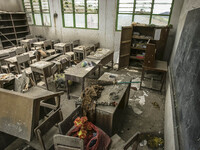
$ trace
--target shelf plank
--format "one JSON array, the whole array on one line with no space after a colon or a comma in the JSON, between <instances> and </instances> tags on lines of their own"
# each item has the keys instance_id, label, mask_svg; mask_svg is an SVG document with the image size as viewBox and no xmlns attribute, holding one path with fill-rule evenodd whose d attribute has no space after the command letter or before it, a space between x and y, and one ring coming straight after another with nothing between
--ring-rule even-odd
<instances>
[{"instance_id":1,"label":"shelf plank","mask_svg":"<svg viewBox=\"0 0 200 150\"><path fill-rule=\"evenodd\" d=\"M146 51L146 48L142 48L132 47L130 48L138 50Z\"/></svg>"},{"instance_id":2,"label":"shelf plank","mask_svg":"<svg viewBox=\"0 0 200 150\"><path fill-rule=\"evenodd\" d=\"M24 33L28 33L30 31L19 31L21 32L16 32L17 34Z\"/></svg>"},{"instance_id":3,"label":"shelf plank","mask_svg":"<svg viewBox=\"0 0 200 150\"><path fill-rule=\"evenodd\" d=\"M13 21L26 21L26 19L13 19Z\"/></svg>"},{"instance_id":4,"label":"shelf plank","mask_svg":"<svg viewBox=\"0 0 200 150\"><path fill-rule=\"evenodd\" d=\"M138 58L135 56L130 56L130 59L140 60L143 61L145 59L143 58Z\"/></svg>"},{"instance_id":5,"label":"shelf plank","mask_svg":"<svg viewBox=\"0 0 200 150\"><path fill-rule=\"evenodd\" d=\"M13 28L13 26L3 26L5 27L0 27L0 29L11 28Z\"/></svg>"},{"instance_id":6,"label":"shelf plank","mask_svg":"<svg viewBox=\"0 0 200 150\"><path fill-rule=\"evenodd\" d=\"M27 27L29 25L17 25L16 27L15 25L15 29L17 26L17 28L22 27Z\"/></svg>"},{"instance_id":7,"label":"shelf plank","mask_svg":"<svg viewBox=\"0 0 200 150\"><path fill-rule=\"evenodd\" d=\"M15 41L17 39L11 39L7 40L2 40L2 43L6 42Z\"/></svg>"},{"instance_id":8,"label":"shelf plank","mask_svg":"<svg viewBox=\"0 0 200 150\"><path fill-rule=\"evenodd\" d=\"M9 33L4 33L0 34L0 36L3 36L4 35L4 36L9 35L16 34L13 32ZM3 34L3 35L2 35L2 34Z\"/></svg>"},{"instance_id":9,"label":"shelf plank","mask_svg":"<svg viewBox=\"0 0 200 150\"><path fill-rule=\"evenodd\" d=\"M13 21L11 20L0 20L0 21L4 22L5 21Z\"/></svg>"}]
</instances>

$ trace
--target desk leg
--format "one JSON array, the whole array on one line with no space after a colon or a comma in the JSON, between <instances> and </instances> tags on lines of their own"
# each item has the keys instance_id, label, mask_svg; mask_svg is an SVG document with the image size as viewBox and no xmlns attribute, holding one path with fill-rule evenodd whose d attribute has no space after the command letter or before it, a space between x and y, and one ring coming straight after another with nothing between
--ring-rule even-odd
<instances>
[{"instance_id":1,"label":"desk leg","mask_svg":"<svg viewBox=\"0 0 200 150\"><path fill-rule=\"evenodd\" d=\"M114 62L112 58L111 65L111 66L113 70L113 66Z\"/></svg>"},{"instance_id":2,"label":"desk leg","mask_svg":"<svg viewBox=\"0 0 200 150\"><path fill-rule=\"evenodd\" d=\"M70 93L69 95L70 90L67 78L66 81L66 87L68 100L70 100Z\"/></svg>"},{"instance_id":3,"label":"desk leg","mask_svg":"<svg viewBox=\"0 0 200 150\"><path fill-rule=\"evenodd\" d=\"M46 78L45 73L43 73L44 78L47 90L49 90L48 86L47 77Z\"/></svg>"},{"instance_id":4,"label":"desk leg","mask_svg":"<svg viewBox=\"0 0 200 150\"><path fill-rule=\"evenodd\" d=\"M84 91L84 88L85 84L84 86L85 82L85 78L83 78L82 81L82 91Z\"/></svg>"},{"instance_id":5,"label":"desk leg","mask_svg":"<svg viewBox=\"0 0 200 150\"><path fill-rule=\"evenodd\" d=\"M6 73L11 73L11 70L10 65L11 64L7 63L8 68L8 72Z\"/></svg>"},{"instance_id":6,"label":"desk leg","mask_svg":"<svg viewBox=\"0 0 200 150\"><path fill-rule=\"evenodd\" d=\"M144 78L145 69L143 67L142 72L142 73L140 85L140 89L141 91L142 82Z\"/></svg>"},{"instance_id":7,"label":"desk leg","mask_svg":"<svg viewBox=\"0 0 200 150\"><path fill-rule=\"evenodd\" d=\"M36 73L32 72L33 81L35 82L35 85L37 85L36 76L35 78L35 74Z\"/></svg>"},{"instance_id":8,"label":"desk leg","mask_svg":"<svg viewBox=\"0 0 200 150\"><path fill-rule=\"evenodd\" d=\"M21 69L19 68L20 66L16 63L15 62L15 66L17 70L17 73L20 74L21 73Z\"/></svg>"},{"instance_id":9,"label":"desk leg","mask_svg":"<svg viewBox=\"0 0 200 150\"><path fill-rule=\"evenodd\" d=\"M162 90L166 77L166 72L165 72L162 78L161 89L160 87L160 92L162 92Z\"/></svg>"},{"instance_id":10,"label":"desk leg","mask_svg":"<svg viewBox=\"0 0 200 150\"><path fill-rule=\"evenodd\" d=\"M98 71L98 77L100 77L101 71L101 66L99 64Z\"/></svg>"}]
</instances>

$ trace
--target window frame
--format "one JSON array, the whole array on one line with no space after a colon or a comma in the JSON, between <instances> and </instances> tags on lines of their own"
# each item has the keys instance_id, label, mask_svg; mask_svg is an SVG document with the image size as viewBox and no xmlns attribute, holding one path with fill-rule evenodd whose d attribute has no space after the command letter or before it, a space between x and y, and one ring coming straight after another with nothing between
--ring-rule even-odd
<instances>
[{"instance_id":1,"label":"window frame","mask_svg":"<svg viewBox=\"0 0 200 150\"><path fill-rule=\"evenodd\" d=\"M119 3L120 5L119 1L121 0L117 0L117 6L116 19L116 23L115 30L117 31L121 31L121 29L118 29L118 18L119 14L132 15L132 23L134 20L135 15L146 15L150 16L149 20L149 24L153 23L152 22L152 17L155 16L167 16L169 17L167 25L169 25L171 20L171 16L174 4L174 0L172 0L172 3L160 3L161 4L171 4L170 12L169 15L164 14L160 15L162 14L153 14L154 5L157 4L158 4L158 3L154 3L155 0L152 0L151 4L151 8L150 13L146 14L139 14L135 13L136 8L136 4L140 4L135 2L137 1L136 0L132 0L133 2L133 12L131 13L119 13Z\"/></svg>"},{"instance_id":2,"label":"window frame","mask_svg":"<svg viewBox=\"0 0 200 150\"><path fill-rule=\"evenodd\" d=\"M47 0L48 4L48 7L49 13L43 12L42 8L42 4L41 0L38 0L39 4L40 13L35 13L33 7L33 0L29 0L31 8L31 12L26 12L24 0L22 0L23 8L25 13L27 14L31 14L32 15L33 23L34 24L29 24L29 26L40 26L51 27L52 25L51 17L51 13L49 4L49 0ZM50 25L45 25L44 23L43 14L49 14L50 20ZM42 25L36 25L36 22L34 14L40 14L41 18L41 21Z\"/></svg>"},{"instance_id":3,"label":"window frame","mask_svg":"<svg viewBox=\"0 0 200 150\"><path fill-rule=\"evenodd\" d=\"M99 0L98 1L98 9L97 13L88 13L87 10L87 0L84 0L84 3L85 9L84 13L76 13L75 10L75 0L72 0L72 5L73 9L72 13L65 13L64 10L63 4L63 0L60 0L61 6L62 19L63 23L63 27L66 28L82 29L95 30L99 30ZM97 14L98 16L98 27L96 28L88 28L87 21L88 21L87 19L87 15L89 14ZM85 27L76 27L76 18L75 14L84 14L85 16L85 21L84 19L85 23ZM65 19L64 15L67 14L72 14L73 16L73 25L72 27L68 26L65 26Z\"/></svg>"}]
</instances>

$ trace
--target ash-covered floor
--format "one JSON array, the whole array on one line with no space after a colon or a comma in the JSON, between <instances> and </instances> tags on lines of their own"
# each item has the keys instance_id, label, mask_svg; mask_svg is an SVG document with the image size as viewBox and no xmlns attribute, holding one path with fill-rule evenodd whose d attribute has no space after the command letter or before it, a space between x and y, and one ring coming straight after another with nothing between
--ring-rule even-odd
<instances>
[{"instance_id":1,"label":"ash-covered floor","mask_svg":"<svg viewBox=\"0 0 200 150\"><path fill-rule=\"evenodd\" d=\"M123 115L124 115L124 121L122 127L118 133L117 133L124 141L128 141L130 137L131 137L138 131L142 133L145 132L150 132L162 135L164 134L164 112L165 90L165 86L163 86L163 88L162 93L155 91L147 89L139 89L139 83L135 83L130 86L135 88L131 89L130 88L130 93L128 106ZM65 93L62 97L62 103L61 101L62 110L64 118L68 116L75 108L75 98L70 99L72 100L67 100L67 97ZM133 77L133 81L140 81L141 73L141 71L124 69L124 70L119 71ZM91 84L91 82L93 83L97 80L95 79L87 79L86 82L86 86ZM156 81L155 80L154 85L157 88L161 87L160 86L160 82ZM150 80L145 80L143 85L148 85L150 84ZM148 149L147 145L139 148L142 150ZM78 89L74 93L79 93L80 88L75 88ZM106 71L107 72L111 70L104 70L104 72ZM116 71L110 71L114 73ZM152 76L148 74L147 74L147 76Z\"/></svg>"}]
</instances>

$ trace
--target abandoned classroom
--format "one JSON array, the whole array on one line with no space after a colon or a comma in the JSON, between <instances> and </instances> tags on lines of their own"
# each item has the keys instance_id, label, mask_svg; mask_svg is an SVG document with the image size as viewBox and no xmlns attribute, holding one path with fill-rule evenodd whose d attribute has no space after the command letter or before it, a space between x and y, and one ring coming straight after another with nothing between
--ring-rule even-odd
<instances>
[{"instance_id":1,"label":"abandoned classroom","mask_svg":"<svg viewBox=\"0 0 200 150\"><path fill-rule=\"evenodd\" d=\"M0 150L137 150L200 150L200 91L200 67L198 67L200 60L200 0L194 0L0 0Z\"/></svg>"}]
</instances>

